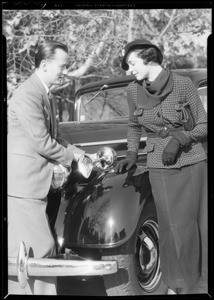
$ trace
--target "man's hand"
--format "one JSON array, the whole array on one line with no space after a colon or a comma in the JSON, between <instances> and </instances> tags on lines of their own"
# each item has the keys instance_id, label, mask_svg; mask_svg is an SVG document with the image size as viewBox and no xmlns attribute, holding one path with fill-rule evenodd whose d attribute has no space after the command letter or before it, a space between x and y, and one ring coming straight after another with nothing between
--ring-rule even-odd
<instances>
[{"instance_id":1,"label":"man's hand","mask_svg":"<svg viewBox=\"0 0 214 300\"><path fill-rule=\"evenodd\" d=\"M93 163L99 160L98 157L97 153L91 154L85 153L84 155L90 159L91 159L91 160Z\"/></svg>"}]
</instances>

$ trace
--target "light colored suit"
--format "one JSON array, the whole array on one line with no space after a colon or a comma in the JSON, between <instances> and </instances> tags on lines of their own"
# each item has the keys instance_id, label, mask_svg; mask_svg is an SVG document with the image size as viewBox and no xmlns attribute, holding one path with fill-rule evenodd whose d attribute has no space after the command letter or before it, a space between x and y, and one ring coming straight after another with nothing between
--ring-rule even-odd
<instances>
[{"instance_id":1,"label":"light colored suit","mask_svg":"<svg viewBox=\"0 0 214 300\"><path fill-rule=\"evenodd\" d=\"M34 73L31 77L22 84L14 93L13 97L9 100L8 117L8 194L12 196L21 197L27 197L41 199L46 197L50 187L53 174L53 161L58 162L66 166L70 166L73 160L85 152L73 146L66 148L69 144L58 135L56 119L53 111L50 106L48 96L44 86L36 74Z\"/></svg>"},{"instance_id":2,"label":"light colored suit","mask_svg":"<svg viewBox=\"0 0 214 300\"><path fill-rule=\"evenodd\" d=\"M56 119L56 114L54 105L50 105L46 89L38 77L34 72L31 77L22 84L14 93L13 97L9 100L8 115L8 256L16 257L18 253L20 242L24 242L29 253L30 257L40 258L53 256L56 252L54 238L53 238L46 212L47 202L47 197L51 184L54 163L58 162L66 166L71 166L72 160L77 160L84 152L62 139L58 132L58 125ZM40 278L29 278L27 288L22 290L17 281L17 277L9 276L8 285L8 294L56 294L56 278L52 277Z\"/></svg>"}]
</instances>

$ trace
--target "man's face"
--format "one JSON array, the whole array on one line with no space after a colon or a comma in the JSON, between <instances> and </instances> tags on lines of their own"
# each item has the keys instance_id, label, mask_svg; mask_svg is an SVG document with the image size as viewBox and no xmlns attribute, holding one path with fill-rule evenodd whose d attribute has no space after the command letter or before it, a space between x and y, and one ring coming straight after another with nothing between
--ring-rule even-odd
<instances>
[{"instance_id":1,"label":"man's face","mask_svg":"<svg viewBox=\"0 0 214 300\"><path fill-rule=\"evenodd\" d=\"M66 66L68 62L68 57L69 59L68 53L67 53L61 49L56 49L55 55L53 59L47 60L46 59L45 70L45 80L48 87L49 87L52 85L58 85L62 84L64 79L64 75L67 73L66 68Z\"/></svg>"},{"instance_id":2,"label":"man's face","mask_svg":"<svg viewBox=\"0 0 214 300\"><path fill-rule=\"evenodd\" d=\"M144 63L143 59L139 58L137 53L133 51L134 52L130 52L127 56L126 61L129 66L129 71L135 76L137 80L143 80L143 79L148 77L150 69L150 66L145 64Z\"/></svg>"}]
</instances>

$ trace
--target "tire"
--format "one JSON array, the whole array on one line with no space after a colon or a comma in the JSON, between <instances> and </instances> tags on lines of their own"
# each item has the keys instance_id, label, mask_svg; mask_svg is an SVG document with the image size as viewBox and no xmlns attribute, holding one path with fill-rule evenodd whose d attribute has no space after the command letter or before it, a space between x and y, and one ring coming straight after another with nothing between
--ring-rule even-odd
<instances>
[{"instance_id":1,"label":"tire","mask_svg":"<svg viewBox=\"0 0 214 300\"><path fill-rule=\"evenodd\" d=\"M108 296L146 295L167 294L167 286L163 285L162 275L160 267L160 262L158 242L158 226L155 206L153 201L149 201L144 207L136 229L132 237L122 246L118 248L105 250L106 251L102 255L102 260L116 260L119 268L117 273L110 275L103 276L106 292Z\"/></svg>"}]
</instances>

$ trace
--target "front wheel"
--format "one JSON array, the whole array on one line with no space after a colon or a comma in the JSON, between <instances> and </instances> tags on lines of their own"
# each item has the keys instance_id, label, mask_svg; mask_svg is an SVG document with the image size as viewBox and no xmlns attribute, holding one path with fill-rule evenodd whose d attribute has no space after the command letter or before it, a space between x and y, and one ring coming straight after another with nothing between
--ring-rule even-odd
<instances>
[{"instance_id":1,"label":"front wheel","mask_svg":"<svg viewBox=\"0 0 214 300\"><path fill-rule=\"evenodd\" d=\"M163 283L160 262L158 242L159 238L158 231L158 226L155 206L153 201L145 205L136 229L133 235L127 243L121 247L110 250L106 250L102 257L103 260L117 260L119 271L115 274L103 276L107 295L111 296L124 295L142 295L167 294L167 288Z\"/></svg>"}]
</instances>

